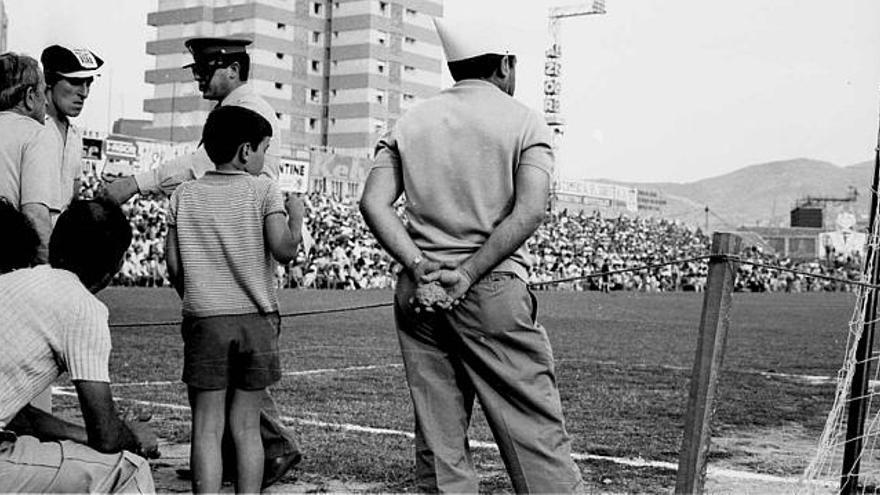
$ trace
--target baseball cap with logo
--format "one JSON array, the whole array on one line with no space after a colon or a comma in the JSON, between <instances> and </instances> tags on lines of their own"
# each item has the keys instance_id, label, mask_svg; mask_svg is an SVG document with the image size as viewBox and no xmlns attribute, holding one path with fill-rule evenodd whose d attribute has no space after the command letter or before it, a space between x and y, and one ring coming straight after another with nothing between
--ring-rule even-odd
<instances>
[{"instance_id":1,"label":"baseball cap with logo","mask_svg":"<svg viewBox=\"0 0 880 495\"><path fill-rule=\"evenodd\" d=\"M69 47L58 45L52 45L43 50L41 57L41 62L46 73L53 73L66 78L85 78L97 76L104 61L89 49L81 47Z\"/></svg>"}]
</instances>

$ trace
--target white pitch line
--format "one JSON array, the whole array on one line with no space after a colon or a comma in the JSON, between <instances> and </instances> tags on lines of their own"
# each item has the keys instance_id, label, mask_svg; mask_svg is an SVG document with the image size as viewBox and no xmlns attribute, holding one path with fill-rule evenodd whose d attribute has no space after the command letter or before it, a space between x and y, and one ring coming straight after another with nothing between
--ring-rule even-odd
<instances>
[{"instance_id":1,"label":"white pitch line","mask_svg":"<svg viewBox=\"0 0 880 495\"><path fill-rule=\"evenodd\" d=\"M333 423L287 416L280 416L281 420L288 423L362 433L403 437L413 439L415 434L406 431L384 428L371 427L346 423ZM675 471L679 467L675 463L664 461L654 461L641 458L628 458L578 453L572 452L573 459L583 461L600 461L635 467L648 467ZM715 476L763 482L794 484L801 482L800 478L794 477L782 477L773 475L708 466L707 471L710 476ZM178 411L190 411L190 407L178 404L157 402L117 397L116 399L144 406L163 408ZM497 450L497 445L493 442L489 442L470 440L469 444L471 448ZM53 395L76 396L76 393L66 390L62 387L52 387Z\"/></svg>"},{"instance_id":2,"label":"white pitch line","mask_svg":"<svg viewBox=\"0 0 880 495\"><path fill-rule=\"evenodd\" d=\"M404 366L401 364L386 364L384 365L378 365L356 366L341 368L330 368L296 371L284 372L281 376L304 376L329 373L339 373L353 371L363 371L388 368L398 368ZM150 386L165 386L182 384L181 380L175 380L171 381L154 381L132 382L112 383L111 387L127 387ZM56 387L56 388L66 390L74 390L73 386Z\"/></svg>"}]
</instances>

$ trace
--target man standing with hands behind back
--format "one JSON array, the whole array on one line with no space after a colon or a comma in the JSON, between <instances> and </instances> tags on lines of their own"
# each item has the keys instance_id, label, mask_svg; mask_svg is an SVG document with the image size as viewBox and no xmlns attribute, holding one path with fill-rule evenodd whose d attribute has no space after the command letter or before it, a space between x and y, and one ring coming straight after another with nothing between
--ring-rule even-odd
<instances>
[{"instance_id":1,"label":"man standing with hands behind back","mask_svg":"<svg viewBox=\"0 0 880 495\"><path fill-rule=\"evenodd\" d=\"M415 415L416 473L417 491L477 493L478 479L469 449L467 434L475 398L479 398L516 493L570 493L582 488L581 476L571 457L571 443L565 428L550 345L545 329L536 322L537 302L525 282L531 259L524 244L544 220L554 162L550 131L540 115L514 100L516 58L498 32L485 26L461 26L434 19L455 85L409 110L377 144L375 161L361 200L362 214L381 245L406 268L399 275L394 307L399 339ZM439 282L446 294L440 304L424 309L417 288L433 281ZM406 227L396 214L394 203L405 192Z\"/></svg>"}]
</instances>

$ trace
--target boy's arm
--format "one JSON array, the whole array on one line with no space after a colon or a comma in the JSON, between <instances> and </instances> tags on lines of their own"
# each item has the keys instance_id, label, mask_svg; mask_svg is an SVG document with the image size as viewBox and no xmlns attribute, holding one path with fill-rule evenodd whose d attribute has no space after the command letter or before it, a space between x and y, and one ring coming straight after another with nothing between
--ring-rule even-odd
<instances>
[{"instance_id":1,"label":"boy's arm","mask_svg":"<svg viewBox=\"0 0 880 495\"><path fill-rule=\"evenodd\" d=\"M295 258L298 247L302 239L302 224L305 208L303 202L298 196L292 194L287 197L284 205L288 215L287 222L279 212L273 213L266 216L264 222L264 234L268 248L276 260L281 263L287 263Z\"/></svg>"},{"instance_id":2,"label":"boy's arm","mask_svg":"<svg viewBox=\"0 0 880 495\"><path fill-rule=\"evenodd\" d=\"M165 253L167 270L169 278L172 284L182 299L184 293L183 274L183 268L180 259L178 245L177 227L169 224L166 239Z\"/></svg>"}]
</instances>

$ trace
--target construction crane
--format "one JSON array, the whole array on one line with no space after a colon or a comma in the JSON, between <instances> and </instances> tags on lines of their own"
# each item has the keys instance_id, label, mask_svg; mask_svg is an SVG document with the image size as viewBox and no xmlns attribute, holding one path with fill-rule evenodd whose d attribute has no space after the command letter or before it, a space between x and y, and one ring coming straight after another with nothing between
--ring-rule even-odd
<instances>
[{"instance_id":1,"label":"construction crane","mask_svg":"<svg viewBox=\"0 0 880 495\"><path fill-rule=\"evenodd\" d=\"M545 53L544 108L545 119L553 131L554 147L558 146L559 139L564 132L564 119L561 112L561 60L562 56L561 41L561 20L571 18L606 13L605 6L605 0L594 0L565 6L550 7L548 13L550 41L550 46Z\"/></svg>"}]
</instances>

